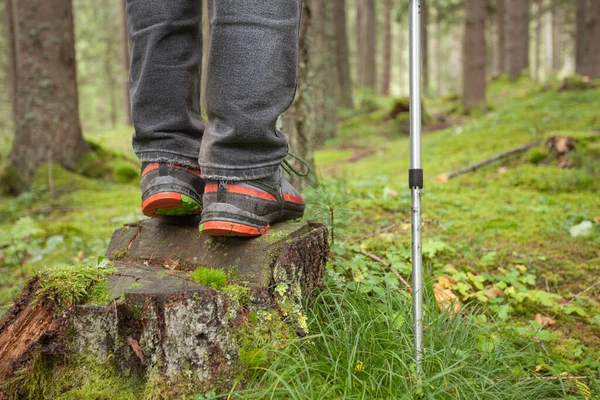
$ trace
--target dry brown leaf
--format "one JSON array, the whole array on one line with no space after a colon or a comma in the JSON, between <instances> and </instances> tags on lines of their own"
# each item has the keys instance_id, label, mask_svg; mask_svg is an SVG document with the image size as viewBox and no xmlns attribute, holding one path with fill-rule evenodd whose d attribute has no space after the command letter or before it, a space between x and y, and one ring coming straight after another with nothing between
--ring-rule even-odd
<instances>
[{"instance_id":1,"label":"dry brown leaf","mask_svg":"<svg viewBox=\"0 0 600 400\"><path fill-rule=\"evenodd\" d=\"M593 220L594 222L600 224L600 216L596 216L598 217L594 217Z\"/></svg>"},{"instance_id":2,"label":"dry brown leaf","mask_svg":"<svg viewBox=\"0 0 600 400\"><path fill-rule=\"evenodd\" d=\"M439 282L433 283L434 294L440 311L445 311L447 310L455 314L459 313L461 308L461 303L457 296L449 289L444 288Z\"/></svg>"},{"instance_id":3,"label":"dry brown leaf","mask_svg":"<svg viewBox=\"0 0 600 400\"><path fill-rule=\"evenodd\" d=\"M164 262L164 267L170 270L174 270L178 268L180 263L174 260L168 259Z\"/></svg>"},{"instance_id":4,"label":"dry brown leaf","mask_svg":"<svg viewBox=\"0 0 600 400\"><path fill-rule=\"evenodd\" d=\"M448 275L443 275L438 278L438 282L437 282L440 286L441 287L445 289L454 289L455 285L458 283L457 279L452 276Z\"/></svg>"},{"instance_id":5,"label":"dry brown leaf","mask_svg":"<svg viewBox=\"0 0 600 400\"><path fill-rule=\"evenodd\" d=\"M507 172L508 168L503 166L504 167L501 167L497 168L497 173L500 174L505 174Z\"/></svg>"},{"instance_id":6,"label":"dry brown leaf","mask_svg":"<svg viewBox=\"0 0 600 400\"><path fill-rule=\"evenodd\" d=\"M552 326L556 324L555 320L549 317L543 315L539 313L536 313L533 320L543 326Z\"/></svg>"},{"instance_id":7,"label":"dry brown leaf","mask_svg":"<svg viewBox=\"0 0 600 400\"><path fill-rule=\"evenodd\" d=\"M129 337L128 335L126 339L128 344L129 344L136 355L140 360L142 362L144 362L144 356L140 346L138 342L130 336Z\"/></svg>"},{"instance_id":8,"label":"dry brown leaf","mask_svg":"<svg viewBox=\"0 0 600 400\"><path fill-rule=\"evenodd\" d=\"M448 182L449 178L448 174L444 174L446 173L439 175L435 178L436 182L443 183Z\"/></svg>"},{"instance_id":9,"label":"dry brown leaf","mask_svg":"<svg viewBox=\"0 0 600 400\"><path fill-rule=\"evenodd\" d=\"M485 292L486 297L491 298L503 297L506 295L505 294L502 289L495 285L488 287Z\"/></svg>"}]
</instances>

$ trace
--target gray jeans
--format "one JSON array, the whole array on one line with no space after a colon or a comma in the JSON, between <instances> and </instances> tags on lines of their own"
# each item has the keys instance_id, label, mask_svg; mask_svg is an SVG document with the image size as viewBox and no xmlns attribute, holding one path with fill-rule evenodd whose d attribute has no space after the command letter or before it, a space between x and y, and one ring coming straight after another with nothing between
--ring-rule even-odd
<instances>
[{"instance_id":1,"label":"gray jeans","mask_svg":"<svg viewBox=\"0 0 600 400\"><path fill-rule=\"evenodd\" d=\"M218 180L245 180L265 177L275 172L288 151L287 139L276 128L277 118L291 105L296 89L298 32L301 10L301 0L208 0L211 29L206 90L208 122L202 121L200 106L200 75L202 60L201 0L127 0L127 9L131 57L130 86L132 114L135 130L132 147L142 162L166 161L200 169L203 178Z\"/></svg>"}]
</instances>

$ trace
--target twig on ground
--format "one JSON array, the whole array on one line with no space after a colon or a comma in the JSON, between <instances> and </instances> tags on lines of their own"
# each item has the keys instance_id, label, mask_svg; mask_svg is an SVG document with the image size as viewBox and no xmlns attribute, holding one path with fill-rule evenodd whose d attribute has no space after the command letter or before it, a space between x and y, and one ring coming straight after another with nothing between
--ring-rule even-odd
<instances>
[{"instance_id":1,"label":"twig on ground","mask_svg":"<svg viewBox=\"0 0 600 400\"><path fill-rule=\"evenodd\" d=\"M557 316L564 311L566 307L567 307L571 304L588 291L599 285L600 285L600 281L597 282L591 285L576 295L569 301L565 304L563 306L552 318L552 319L556 319Z\"/></svg>"},{"instance_id":2,"label":"twig on ground","mask_svg":"<svg viewBox=\"0 0 600 400\"><path fill-rule=\"evenodd\" d=\"M436 181L441 182L446 182L451 179L455 177L466 173L475 171L480 168L494 162L508 157L517 154L524 152L541 144L541 141L537 141L532 143L524 145L506 152L495 155L492 157L482 161L461 169L451 172L442 174L436 177Z\"/></svg>"},{"instance_id":3,"label":"twig on ground","mask_svg":"<svg viewBox=\"0 0 600 400\"><path fill-rule=\"evenodd\" d=\"M412 291L412 289L410 285L397 271L393 269L390 263L373 254L361 249L359 253L371 259L380 263L386 267L389 271L393 273L402 284L404 284L408 291Z\"/></svg>"},{"instance_id":4,"label":"twig on ground","mask_svg":"<svg viewBox=\"0 0 600 400\"><path fill-rule=\"evenodd\" d=\"M352 246L362 241L377 235L384 232L388 231L402 224L409 223L411 222L407 220L402 220L392 224L388 226L382 228L362 237L355 240L348 245ZM428 223L440 225L444 229L445 229L439 220L432 219L434 220L422 220L422 224Z\"/></svg>"}]
</instances>

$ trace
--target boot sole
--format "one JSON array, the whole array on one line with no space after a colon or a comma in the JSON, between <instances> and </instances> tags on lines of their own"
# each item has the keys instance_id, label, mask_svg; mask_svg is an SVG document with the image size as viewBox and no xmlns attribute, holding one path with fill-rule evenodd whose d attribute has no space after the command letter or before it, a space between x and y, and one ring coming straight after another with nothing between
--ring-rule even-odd
<instances>
[{"instance_id":1,"label":"boot sole","mask_svg":"<svg viewBox=\"0 0 600 400\"><path fill-rule=\"evenodd\" d=\"M142 213L149 217L195 215L202 213L202 208L200 204L188 196L175 192L161 192L150 196L142 203Z\"/></svg>"},{"instance_id":2,"label":"boot sole","mask_svg":"<svg viewBox=\"0 0 600 400\"><path fill-rule=\"evenodd\" d=\"M304 212L289 210L284 210L280 216L278 212L265 216L260 216L241 210L234 206L226 203L213 203L204 209L202 216L202 221L199 230L204 233L214 236L231 236L250 237L259 236L265 233L270 227L272 222L286 221L302 217Z\"/></svg>"}]
</instances>

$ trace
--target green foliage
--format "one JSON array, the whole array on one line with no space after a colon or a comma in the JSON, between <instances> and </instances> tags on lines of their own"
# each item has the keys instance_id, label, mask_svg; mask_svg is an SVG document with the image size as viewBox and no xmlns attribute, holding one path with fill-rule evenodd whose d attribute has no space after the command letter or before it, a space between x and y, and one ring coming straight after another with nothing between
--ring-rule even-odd
<instances>
[{"instance_id":1,"label":"green foliage","mask_svg":"<svg viewBox=\"0 0 600 400\"><path fill-rule=\"evenodd\" d=\"M413 358L413 341L410 311L410 300L389 290L387 296L378 299L352 291L341 292L336 288L326 288L309 310L310 330L319 334L292 343L277 353L264 372L262 368L256 368L258 382L249 389L230 394L230 398L325 399L381 399L396 398L409 399L420 398L443 399L523 399L564 398L568 391L575 389L575 383L561 379L562 366L541 372L535 370L538 364L552 365L552 360L517 336L504 336L499 327L472 311L459 315L450 315L437 312L435 307L429 308L425 316L425 345L427 350L423 359L424 374L420 381L416 374ZM435 304L431 296L425 304Z\"/></svg>"},{"instance_id":2,"label":"green foliage","mask_svg":"<svg viewBox=\"0 0 600 400\"><path fill-rule=\"evenodd\" d=\"M38 279L38 289L35 296L34 305L44 301L51 301L57 306L57 312L61 312L65 308L77 304L81 304L86 302L102 304L105 305L109 299L109 292L106 277L109 274L116 271L108 260L103 257L99 257L97 263L93 265L68 265L57 267L43 269L37 275Z\"/></svg>"},{"instance_id":3,"label":"green foliage","mask_svg":"<svg viewBox=\"0 0 600 400\"><path fill-rule=\"evenodd\" d=\"M535 148L536 149L531 150L529 157L530 157L530 162L537 165L546 159L546 154L539 149Z\"/></svg>"},{"instance_id":4,"label":"green foliage","mask_svg":"<svg viewBox=\"0 0 600 400\"><path fill-rule=\"evenodd\" d=\"M223 270L219 269L214 269L206 267L199 267L191 273L191 279L195 282L212 288L216 290L221 290L225 285L227 281L227 275Z\"/></svg>"},{"instance_id":5,"label":"green foliage","mask_svg":"<svg viewBox=\"0 0 600 400\"><path fill-rule=\"evenodd\" d=\"M350 222L351 211L347 206L349 201L345 183L343 180L333 180L326 183L322 178L315 187L307 189L304 193L308 206L305 215L307 219L326 224L330 234L330 245L334 245L336 240L342 237Z\"/></svg>"}]
</instances>

